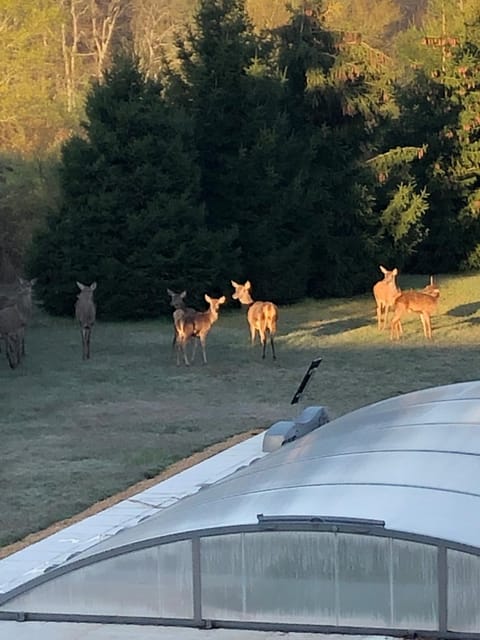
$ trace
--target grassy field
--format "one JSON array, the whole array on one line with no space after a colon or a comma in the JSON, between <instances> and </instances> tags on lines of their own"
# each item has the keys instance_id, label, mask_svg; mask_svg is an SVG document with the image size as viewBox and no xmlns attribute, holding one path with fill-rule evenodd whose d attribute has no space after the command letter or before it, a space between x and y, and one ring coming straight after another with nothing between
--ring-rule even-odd
<instances>
[{"instance_id":1,"label":"grassy field","mask_svg":"<svg viewBox=\"0 0 480 640\"><path fill-rule=\"evenodd\" d=\"M234 434L267 427L277 420L293 418L307 405L325 404L334 416L386 397L434 385L479 378L480 355L480 275L437 277L441 290L439 313L433 320L434 340L426 342L417 315L406 317L402 342L392 343L387 332L377 331L373 298L370 294L350 299L311 301L280 309L277 361L261 360L259 347L251 349L244 309L223 310L207 341L208 366L201 365L200 352L192 368L177 367L171 352L172 326L168 319L136 323L97 323L92 338L92 360L82 362L80 333L74 320L49 318L37 310L27 334L27 356L18 369L10 370L3 352L0 359L1 435L0 498L0 547L59 520L64 519L142 479L153 477L172 463ZM312 358L322 355L323 361L299 405L291 407L290 400ZM411 276L398 279L401 288L423 287L427 278Z\"/></svg>"}]
</instances>

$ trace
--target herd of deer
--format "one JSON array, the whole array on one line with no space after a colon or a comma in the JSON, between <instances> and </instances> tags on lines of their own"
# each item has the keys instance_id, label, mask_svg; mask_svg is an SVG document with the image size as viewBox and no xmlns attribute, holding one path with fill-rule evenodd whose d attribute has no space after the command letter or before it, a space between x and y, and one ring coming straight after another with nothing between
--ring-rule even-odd
<instances>
[{"instance_id":1,"label":"herd of deer","mask_svg":"<svg viewBox=\"0 0 480 640\"><path fill-rule=\"evenodd\" d=\"M396 284L397 268L390 271L380 265L384 278L374 285L373 292L376 303L377 326L381 331L387 327L389 311L393 309L393 317L390 323L391 338L399 339L403 333L401 319L408 312L418 313L421 319L425 338L432 339L431 317L436 311L440 292L432 277L429 284L421 291L401 291ZM226 297L213 298L206 294L205 299L209 306L207 311L198 311L186 305L186 290L179 293L167 289L171 305L174 309L173 316L174 329L173 344L179 366L182 355L185 365L189 366L194 361L198 340L201 344L203 360L207 364L206 349L206 338L212 326L218 318L220 306L226 302ZM19 278L17 289L12 297L0 297L0 339L4 342L7 359L11 368L17 368L25 354L25 333L32 311L32 289L37 279L27 280ZM251 294L251 282L240 284L232 280L233 299L248 307L247 316L253 346L258 331L262 347L262 358L265 358L268 339L271 345L272 357L276 359L274 337L276 333L278 317L278 308L273 302L253 301ZM82 356L84 360L90 358L90 339L96 316L94 294L97 284L85 285L77 281L79 292L75 306L75 315L80 325L82 340ZM193 341L193 351L190 360L187 353L187 345Z\"/></svg>"},{"instance_id":2,"label":"herd of deer","mask_svg":"<svg viewBox=\"0 0 480 640\"><path fill-rule=\"evenodd\" d=\"M185 365L189 366L194 359L197 345L197 338L202 346L203 363L207 364L206 351L206 338L212 326L218 318L219 307L226 302L226 297L212 298L205 293L205 299L209 306L208 311L200 312L185 305L186 290L180 293L167 289L170 299L170 304L175 309L173 313L174 330L173 345L176 349L178 366L180 362L180 356L183 355ZM274 340L277 327L278 307L271 302L254 301L251 296L251 284L248 280L242 285L232 280L231 283L234 289L233 299L239 300L241 304L248 306L247 318L250 329L251 341L253 346L257 332L258 332L262 346L262 358L265 358L268 336L270 340L273 359L276 359ZM187 344L194 339L193 353L190 361L187 354Z\"/></svg>"}]
</instances>

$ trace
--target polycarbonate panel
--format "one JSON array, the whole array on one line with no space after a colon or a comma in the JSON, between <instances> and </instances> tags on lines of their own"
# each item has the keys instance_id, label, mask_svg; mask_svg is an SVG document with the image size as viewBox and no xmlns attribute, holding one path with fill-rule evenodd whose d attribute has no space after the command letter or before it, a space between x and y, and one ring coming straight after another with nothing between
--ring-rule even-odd
<instances>
[{"instance_id":1,"label":"polycarbonate panel","mask_svg":"<svg viewBox=\"0 0 480 640\"><path fill-rule=\"evenodd\" d=\"M392 584L393 607L392 612L392 627L407 628L413 628L425 630L434 630L439 628L438 605L438 552L437 547L403 540L391 540L393 577Z\"/></svg>"},{"instance_id":2,"label":"polycarbonate panel","mask_svg":"<svg viewBox=\"0 0 480 640\"><path fill-rule=\"evenodd\" d=\"M448 611L447 626L448 630L460 632L480 632L480 557L450 549L447 552L448 580Z\"/></svg>"},{"instance_id":3,"label":"polycarbonate panel","mask_svg":"<svg viewBox=\"0 0 480 640\"><path fill-rule=\"evenodd\" d=\"M338 534L337 540L338 618L338 624L342 626L355 626L386 627L390 626L391 614L390 581L390 543L389 539L350 534Z\"/></svg>"},{"instance_id":4,"label":"polycarbonate panel","mask_svg":"<svg viewBox=\"0 0 480 640\"><path fill-rule=\"evenodd\" d=\"M39 585L28 592L5 603L0 609L16 611L55 613L166 617L173 618L193 618L192 548L190 540L175 543L131 552L77 569Z\"/></svg>"},{"instance_id":5,"label":"polycarbonate panel","mask_svg":"<svg viewBox=\"0 0 480 640\"><path fill-rule=\"evenodd\" d=\"M202 614L203 618L272 622L327 624L335 624L334 553L334 534L322 532L267 532L223 536L201 539L202 592Z\"/></svg>"}]
</instances>

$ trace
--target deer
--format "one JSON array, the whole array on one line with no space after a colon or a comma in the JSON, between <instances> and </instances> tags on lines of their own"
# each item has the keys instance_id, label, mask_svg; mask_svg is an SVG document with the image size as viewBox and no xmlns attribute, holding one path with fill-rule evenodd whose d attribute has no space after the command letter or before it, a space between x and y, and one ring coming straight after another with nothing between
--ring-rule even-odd
<instances>
[{"instance_id":1,"label":"deer","mask_svg":"<svg viewBox=\"0 0 480 640\"><path fill-rule=\"evenodd\" d=\"M80 324L82 340L82 360L90 359L90 344L91 334L96 318L96 307L93 295L97 285L96 281L89 285L83 284L77 281L77 285L80 290L75 306L75 315Z\"/></svg>"},{"instance_id":2,"label":"deer","mask_svg":"<svg viewBox=\"0 0 480 640\"><path fill-rule=\"evenodd\" d=\"M379 330L385 329L387 325L388 315L391 308L393 308L395 300L402 291L396 286L396 277L398 274L398 269L388 270L383 266L379 265L380 270L384 275L384 279L377 282L373 287L373 293L376 303L377 326Z\"/></svg>"},{"instance_id":3,"label":"deer","mask_svg":"<svg viewBox=\"0 0 480 640\"><path fill-rule=\"evenodd\" d=\"M251 342L252 346L254 345L256 334L258 330L262 347L262 359L265 359L267 340L267 334L269 334L273 360L276 359L274 340L277 328L278 314L278 308L273 302L254 301L251 296L250 292L251 288L251 283L247 280L243 285L231 280L231 283L235 291L231 298L239 300L241 304L248 306L247 319L250 328Z\"/></svg>"},{"instance_id":4,"label":"deer","mask_svg":"<svg viewBox=\"0 0 480 640\"><path fill-rule=\"evenodd\" d=\"M432 339L431 316L436 312L440 293L439 287L435 284L432 276L429 284L425 286L423 290L419 291L412 290L401 293L395 301L395 308L394 315L391 322L391 339L399 339L403 332L401 324L401 319L404 314L408 312L414 312L419 314L422 324L424 335L427 339Z\"/></svg>"},{"instance_id":5,"label":"deer","mask_svg":"<svg viewBox=\"0 0 480 640\"><path fill-rule=\"evenodd\" d=\"M33 304L32 295L33 287L37 281L37 278L26 280L22 278L19 278L19 288L16 295L16 304L21 314L24 318L25 324L21 332L21 353L22 357L26 355L25 344L25 328L29 322L32 314Z\"/></svg>"},{"instance_id":6,"label":"deer","mask_svg":"<svg viewBox=\"0 0 480 640\"><path fill-rule=\"evenodd\" d=\"M174 329L174 333L172 345L172 349L175 348L176 343L177 339L177 335L175 317L180 317L181 314L174 314L177 310L181 311L185 315L192 315L198 312L197 310L186 305L185 300L187 293L185 290L179 293L177 293L168 288L167 287L167 292L170 297L170 304L174 309L173 315Z\"/></svg>"},{"instance_id":7,"label":"deer","mask_svg":"<svg viewBox=\"0 0 480 640\"><path fill-rule=\"evenodd\" d=\"M207 365L206 348L206 338L212 326L217 320L220 306L226 302L226 297L212 298L206 293L204 297L209 306L209 310L203 312L195 311L192 313L187 313L182 309L176 309L173 313L176 337L177 357L177 367L180 363L180 350L182 353L186 367L193 363L195 357L197 342L194 343L194 349L191 362L189 361L186 350L186 346L191 339L199 339L202 349L203 363Z\"/></svg>"},{"instance_id":8,"label":"deer","mask_svg":"<svg viewBox=\"0 0 480 640\"><path fill-rule=\"evenodd\" d=\"M13 298L2 298L1 302L2 306L0 310L0 336L5 341L7 359L11 368L16 368L25 354L25 329L30 319L32 308L32 289L37 279L25 280L19 277L19 286Z\"/></svg>"}]
</instances>

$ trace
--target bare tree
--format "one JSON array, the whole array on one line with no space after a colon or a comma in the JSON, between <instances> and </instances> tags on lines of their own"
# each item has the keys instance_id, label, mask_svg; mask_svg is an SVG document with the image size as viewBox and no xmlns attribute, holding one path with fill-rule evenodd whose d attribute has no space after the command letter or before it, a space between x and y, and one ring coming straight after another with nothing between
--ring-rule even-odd
<instances>
[{"instance_id":1,"label":"bare tree","mask_svg":"<svg viewBox=\"0 0 480 640\"><path fill-rule=\"evenodd\" d=\"M99 0L90 0L90 9L91 31L93 42L95 58L96 76L99 80L101 78L105 69L113 38L117 22L122 12L125 5L121 0L105 0L102 2Z\"/></svg>"}]
</instances>

